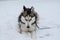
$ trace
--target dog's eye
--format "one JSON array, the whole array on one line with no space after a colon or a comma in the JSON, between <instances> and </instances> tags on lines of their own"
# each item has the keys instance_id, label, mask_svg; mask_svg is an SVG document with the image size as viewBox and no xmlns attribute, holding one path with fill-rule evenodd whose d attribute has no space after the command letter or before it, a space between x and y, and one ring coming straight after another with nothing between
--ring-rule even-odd
<instances>
[{"instance_id":1,"label":"dog's eye","mask_svg":"<svg viewBox=\"0 0 60 40\"><path fill-rule=\"evenodd\" d=\"M27 19L24 20L29 21Z\"/></svg>"},{"instance_id":2,"label":"dog's eye","mask_svg":"<svg viewBox=\"0 0 60 40\"><path fill-rule=\"evenodd\" d=\"M28 20L31 21L31 20L32 19Z\"/></svg>"}]
</instances>

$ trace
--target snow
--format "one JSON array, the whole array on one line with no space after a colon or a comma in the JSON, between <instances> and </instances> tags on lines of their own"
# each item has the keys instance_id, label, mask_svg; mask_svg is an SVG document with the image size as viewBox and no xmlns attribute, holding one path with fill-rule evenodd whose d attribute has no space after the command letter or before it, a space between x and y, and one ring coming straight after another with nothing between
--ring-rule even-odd
<instances>
[{"instance_id":1,"label":"snow","mask_svg":"<svg viewBox=\"0 0 60 40\"><path fill-rule=\"evenodd\" d=\"M0 40L33 40L29 37L24 35L25 34L20 34L18 31L18 20L17 22L18 18L18 17L23 8L22 8L24 4L27 8L28 7L34 6L35 10L35 12L36 10L39 15L39 20L38 24L41 29L37 29L37 40L60 40L60 10L59 12L60 8L60 1L58 0L53 1L55 0L48 0L50 1L46 0L16 0L18 1L14 0L16 1L0 1Z\"/></svg>"}]
</instances>

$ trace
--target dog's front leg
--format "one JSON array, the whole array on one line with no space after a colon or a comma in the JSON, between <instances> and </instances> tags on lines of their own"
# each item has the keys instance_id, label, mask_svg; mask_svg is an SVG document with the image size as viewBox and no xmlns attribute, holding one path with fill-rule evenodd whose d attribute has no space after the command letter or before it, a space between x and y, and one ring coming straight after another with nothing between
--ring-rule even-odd
<instances>
[{"instance_id":1,"label":"dog's front leg","mask_svg":"<svg viewBox=\"0 0 60 40\"><path fill-rule=\"evenodd\" d=\"M36 40L36 31L35 31L31 33L31 36L33 40Z\"/></svg>"}]
</instances>

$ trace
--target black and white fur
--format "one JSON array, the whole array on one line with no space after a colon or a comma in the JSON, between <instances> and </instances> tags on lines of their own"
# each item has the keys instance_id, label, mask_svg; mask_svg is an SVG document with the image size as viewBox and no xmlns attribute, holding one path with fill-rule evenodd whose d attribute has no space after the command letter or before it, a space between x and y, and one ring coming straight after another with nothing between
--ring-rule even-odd
<instances>
[{"instance_id":1,"label":"black and white fur","mask_svg":"<svg viewBox=\"0 0 60 40\"><path fill-rule=\"evenodd\" d=\"M37 24L37 20L38 16L37 18L37 13L35 12L33 7L29 8L26 8L24 5L23 8L23 13L22 11L18 18L19 27L20 31L20 33L30 33L32 38L35 40L37 39L35 39L36 37L36 30Z\"/></svg>"}]
</instances>

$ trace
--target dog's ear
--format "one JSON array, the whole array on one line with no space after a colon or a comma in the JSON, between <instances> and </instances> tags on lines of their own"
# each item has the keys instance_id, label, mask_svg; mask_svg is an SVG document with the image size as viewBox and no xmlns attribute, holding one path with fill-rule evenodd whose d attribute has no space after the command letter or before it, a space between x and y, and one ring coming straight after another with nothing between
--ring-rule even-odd
<instances>
[{"instance_id":1,"label":"dog's ear","mask_svg":"<svg viewBox=\"0 0 60 40\"><path fill-rule=\"evenodd\" d=\"M26 9L26 7L24 5L23 8L24 12Z\"/></svg>"},{"instance_id":2,"label":"dog's ear","mask_svg":"<svg viewBox=\"0 0 60 40\"><path fill-rule=\"evenodd\" d=\"M34 11L34 7L32 5L31 10L32 11Z\"/></svg>"}]
</instances>

